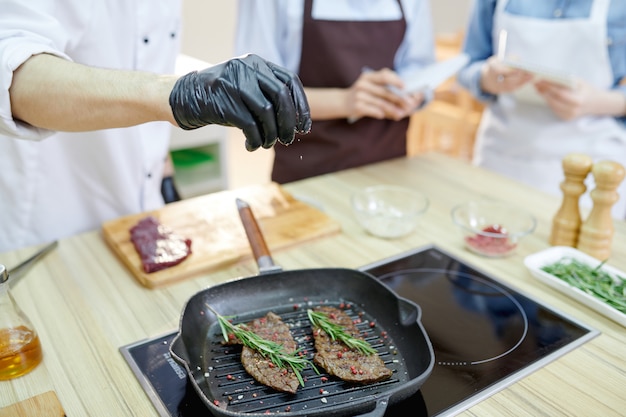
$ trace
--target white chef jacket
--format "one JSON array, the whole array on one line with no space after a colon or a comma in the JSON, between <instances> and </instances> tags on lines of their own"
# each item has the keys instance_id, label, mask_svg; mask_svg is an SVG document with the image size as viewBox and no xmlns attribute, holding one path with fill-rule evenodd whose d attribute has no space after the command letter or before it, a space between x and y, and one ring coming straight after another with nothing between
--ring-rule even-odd
<instances>
[{"instance_id":1,"label":"white chef jacket","mask_svg":"<svg viewBox=\"0 0 626 417\"><path fill-rule=\"evenodd\" d=\"M302 48L302 30L304 7L304 0L239 0L235 46L235 54L255 53L298 74ZM314 0L312 14L314 19L363 21L384 20L399 20L404 15L407 25L405 37L394 58L394 69L399 75L408 74L434 62L434 37L432 27L432 19L429 2L425 0L401 0L402 11L397 0Z\"/></svg>"},{"instance_id":2,"label":"white chef jacket","mask_svg":"<svg viewBox=\"0 0 626 417\"><path fill-rule=\"evenodd\" d=\"M167 73L173 73L179 48L181 3L177 0L7 0L2 2L0 17L0 167L0 252L42 243L99 227L103 221L124 215L159 208L163 203L160 190L164 159L167 154L171 126L166 122L149 123L134 127L79 133L54 132L35 128L12 118L8 89L11 84L13 71L32 55L45 52L84 64L99 67Z\"/></svg>"}]
</instances>

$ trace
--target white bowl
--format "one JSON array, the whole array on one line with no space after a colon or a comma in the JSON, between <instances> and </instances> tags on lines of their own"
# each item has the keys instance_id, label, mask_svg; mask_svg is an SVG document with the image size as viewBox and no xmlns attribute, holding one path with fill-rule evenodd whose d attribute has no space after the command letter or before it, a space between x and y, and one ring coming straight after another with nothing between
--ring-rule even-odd
<instances>
[{"instance_id":1,"label":"white bowl","mask_svg":"<svg viewBox=\"0 0 626 417\"><path fill-rule=\"evenodd\" d=\"M429 199L422 194L409 188L390 185L382 185L369 187L354 194L351 199L351 204L357 220L364 227L366 231L375 236L383 238L395 238L407 235L413 231L418 224L418 220L426 211L429 205Z\"/></svg>"},{"instance_id":2,"label":"white bowl","mask_svg":"<svg viewBox=\"0 0 626 417\"><path fill-rule=\"evenodd\" d=\"M464 244L467 249L475 253L488 257L501 257L510 255L514 253L521 239L534 231L536 227L536 220L534 216L521 208L504 202L491 200L479 200L468 202L458 205L452 209L451 214L452 220L461 230Z\"/></svg>"}]
</instances>

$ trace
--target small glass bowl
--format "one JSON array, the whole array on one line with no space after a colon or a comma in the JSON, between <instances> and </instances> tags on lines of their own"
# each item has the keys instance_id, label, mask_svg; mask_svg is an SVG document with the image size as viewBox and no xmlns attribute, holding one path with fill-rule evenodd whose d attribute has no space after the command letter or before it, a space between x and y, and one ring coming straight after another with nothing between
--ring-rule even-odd
<instances>
[{"instance_id":1,"label":"small glass bowl","mask_svg":"<svg viewBox=\"0 0 626 417\"><path fill-rule=\"evenodd\" d=\"M351 205L357 220L366 231L374 236L384 238L397 238L411 233L418 224L418 220L426 211L429 205L429 199L422 194L407 187L389 185L381 185L366 188L354 194L351 199Z\"/></svg>"},{"instance_id":2,"label":"small glass bowl","mask_svg":"<svg viewBox=\"0 0 626 417\"><path fill-rule=\"evenodd\" d=\"M497 258L512 255L516 250L518 245L522 238L532 233L536 227L536 220L534 216L526 211L510 204L498 201L486 200L471 201L458 205L452 209L451 214L452 220L461 230L464 244L467 249L482 256Z\"/></svg>"}]
</instances>

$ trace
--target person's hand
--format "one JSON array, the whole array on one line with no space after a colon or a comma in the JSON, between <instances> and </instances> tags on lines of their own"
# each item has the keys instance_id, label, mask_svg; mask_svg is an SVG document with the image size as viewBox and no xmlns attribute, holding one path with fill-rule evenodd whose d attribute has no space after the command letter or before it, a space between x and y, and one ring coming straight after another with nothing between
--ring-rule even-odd
<instances>
[{"instance_id":1,"label":"person's hand","mask_svg":"<svg viewBox=\"0 0 626 417\"><path fill-rule=\"evenodd\" d=\"M411 114L422 102L424 98L421 93L413 94L406 94L402 93L404 86L402 79L392 70L386 68L376 71L364 71L347 91L346 104L350 118L355 119L363 117L369 117L377 119L386 119L399 120Z\"/></svg>"},{"instance_id":2,"label":"person's hand","mask_svg":"<svg viewBox=\"0 0 626 417\"><path fill-rule=\"evenodd\" d=\"M271 148L278 140L285 145L293 143L295 132L306 133L310 130L311 124L310 111L303 87L298 77L288 70L254 55L249 55L232 59L200 71L195 71L185 75L177 80L170 94L169 101L175 120L180 127L187 130L198 128L210 124L217 124L241 128L246 138L246 150L253 151L260 147Z\"/></svg>"},{"instance_id":3,"label":"person's hand","mask_svg":"<svg viewBox=\"0 0 626 417\"><path fill-rule=\"evenodd\" d=\"M492 55L481 68L481 89L488 93L496 95L503 93L510 93L520 88L525 84L532 80L533 75L525 71L511 68L505 65L496 57Z\"/></svg>"},{"instance_id":4,"label":"person's hand","mask_svg":"<svg viewBox=\"0 0 626 417\"><path fill-rule=\"evenodd\" d=\"M583 80L578 80L574 88L551 82L545 80L541 80L535 83L535 87L540 95L545 99L547 104L558 117L564 120L572 120L586 115L597 114L596 110L601 106L606 92L598 89Z\"/></svg>"}]
</instances>

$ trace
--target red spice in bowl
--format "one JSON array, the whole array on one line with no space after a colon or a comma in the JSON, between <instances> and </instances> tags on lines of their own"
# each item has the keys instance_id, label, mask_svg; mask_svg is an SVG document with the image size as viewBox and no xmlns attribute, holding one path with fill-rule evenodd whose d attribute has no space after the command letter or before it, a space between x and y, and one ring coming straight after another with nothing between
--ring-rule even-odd
<instances>
[{"instance_id":1,"label":"red spice in bowl","mask_svg":"<svg viewBox=\"0 0 626 417\"><path fill-rule=\"evenodd\" d=\"M451 212L452 222L458 226L462 233L464 246L469 250L480 255L494 258L508 256L514 253L522 238L532 233L536 226L536 220L533 215L521 208L501 201L487 200L479 200L457 205Z\"/></svg>"},{"instance_id":2,"label":"red spice in bowl","mask_svg":"<svg viewBox=\"0 0 626 417\"><path fill-rule=\"evenodd\" d=\"M465 241L469 249L483 255L500 256L511 252L516 248L517 244L511 241L508 237L507 231L499 225L494 225L488 226L482 229L483 234L477 234L466 236Z\"/></svg>"}]
</instances>

